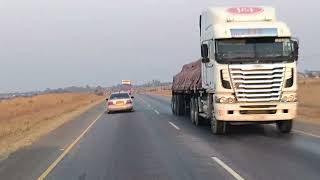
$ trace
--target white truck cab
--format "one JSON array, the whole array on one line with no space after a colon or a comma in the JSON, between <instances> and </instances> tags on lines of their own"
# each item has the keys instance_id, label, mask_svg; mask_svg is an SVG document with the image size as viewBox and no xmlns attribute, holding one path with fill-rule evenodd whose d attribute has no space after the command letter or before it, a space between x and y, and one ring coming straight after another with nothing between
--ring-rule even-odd
<instances>
[{"instance_id":1,"label":"white truck cab","mask_svg":"<svg viewBox=\"0 0 320 180\"><path fill-rule=\"evenodd\" d=\"M205 91L200 93L199 99L200 113L204 114L208 117L213 117L212 124L216 131L223 132L227 122L247 122L276 123L279 130L285 133L290 132L292 125L292 120L296 117L297 109L297 73L298 43L291 36L290 30L286 24L277 20L274 8L270 7L260 6L258 7L226 7L210 8L203 12L200 17L200 34L202 61L201 65L202 87ZM209 99L212 98L212 103Z\"/></svg>"}]
</instances>

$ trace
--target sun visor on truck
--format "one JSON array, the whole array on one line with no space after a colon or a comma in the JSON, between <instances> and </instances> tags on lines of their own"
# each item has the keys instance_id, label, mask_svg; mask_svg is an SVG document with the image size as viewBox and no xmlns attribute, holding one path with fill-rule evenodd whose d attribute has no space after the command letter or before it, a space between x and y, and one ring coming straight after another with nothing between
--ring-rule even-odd
<instances>
[{"instance_id":1,"label":"sun visor on truck","mask_svg":"<svg viewBox=\"0 0 320 180\"><path fill-rule=\"evenodd\" d=\"M278 33L277 28L247 28L243 29L237 28L239 29L230 29L231 35L231 36L236 38L245 37L273 37L278 36Z\"/></svg>"}]
</instances>

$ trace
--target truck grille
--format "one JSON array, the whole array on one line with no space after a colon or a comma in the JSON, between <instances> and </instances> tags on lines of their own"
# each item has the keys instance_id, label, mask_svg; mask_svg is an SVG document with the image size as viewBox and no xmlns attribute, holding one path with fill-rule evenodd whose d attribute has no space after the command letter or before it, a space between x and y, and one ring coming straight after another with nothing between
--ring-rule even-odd
<instances>
[{"instance_id":1,"label":"truck grille","mask_svg":"<svg viewBox=\"0 0 320 180\"><path fill-rule=\"evenodd\" d=\"M284 74L285 68L283 64L254 64L250 65L229 65L230 72L232 84L235 91L236 98L240 102L262 102L279 101L281 96L281 91L282 85L284 78Z\"/></svg>"}]
</instances>

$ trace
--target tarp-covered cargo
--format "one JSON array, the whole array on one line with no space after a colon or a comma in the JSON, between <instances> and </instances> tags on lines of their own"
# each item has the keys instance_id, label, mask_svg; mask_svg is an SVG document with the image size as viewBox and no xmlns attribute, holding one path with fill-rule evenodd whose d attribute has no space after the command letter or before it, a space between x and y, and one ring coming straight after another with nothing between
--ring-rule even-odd
<instances>
[{"instance_id":1,"label":"tarp-covered cargo","mask_svg":"<svg viewBox=\"0 0 320 180\"><path fill-rule=\"evenodd\" d=\"M174 91L186 91L190 90L199 89L202 87L201 82L202 84L201 75L201 60L197 60L197 61L187 64L184 65L181 71L181 72L174 76L173 80L172 89Z\"/></svg>"}]
</instances>

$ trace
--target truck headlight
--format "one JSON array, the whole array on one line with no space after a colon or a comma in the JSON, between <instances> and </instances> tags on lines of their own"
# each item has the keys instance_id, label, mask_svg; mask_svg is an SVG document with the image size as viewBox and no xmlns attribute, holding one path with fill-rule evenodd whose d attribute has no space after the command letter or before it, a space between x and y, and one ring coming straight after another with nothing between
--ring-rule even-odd
<instances>
[{"instance_id":1,"label":"truck headlight","mask_svg":"<svg viewBox=\"0 0 320 180\"><path fill-rule=\"evenodd\" d=\"M297 102L297 98L296 95L284 95L286 96L282 96L281 101L282 102Z\"/></svg>"},{"instance_id":2,"label":"truck headlight","mask_svg":"<svg viewBox=\"0 0 320 180\"><path fill-rule=\"evenodd\" d=\"M297 97L294 95L290 95L288 98L288 102L296 102L297 101Z\"/></svg>"},{"instance_id":3,"label":"truck headlight","mask_svg":"<svg viewBox=\"0 0 320 180\"><path fill-rule=\"evenodd\" d=\"M228 98L228 103L229 103L232 104L230 103L235 103L235 98L231 97Z\"/></svg>"},{"instance_id":4,"label":"truck headlight","mask_svg":"<svg viewBox=\"0 0 320 180\"><path fill-rule=\"evenodd\" d=\"M219 98L218 99L219 103L226 103L227 102L227 98L223 97Z\"/></svg>"},{"instance_id":5,"label":"truck headlight","mask_svg":"<svg viewBox=\"0 0 320 180\"><path fill-rule=\"evenodd\" d=\"M288 102L288 100L287 96L282 96L281 101L282 102Z\"/></svg>"},{"instance_id":6,"label":"truck headlight","mask_svg":"<svg viewBox=\"0 0 320 180\"><path fill-rule=\"evenodd\" d=\"M231 104L236 102L236 99L233 97L216 97L216 103L229 104L227 103Z\"/></svg>"}]
</instances>

